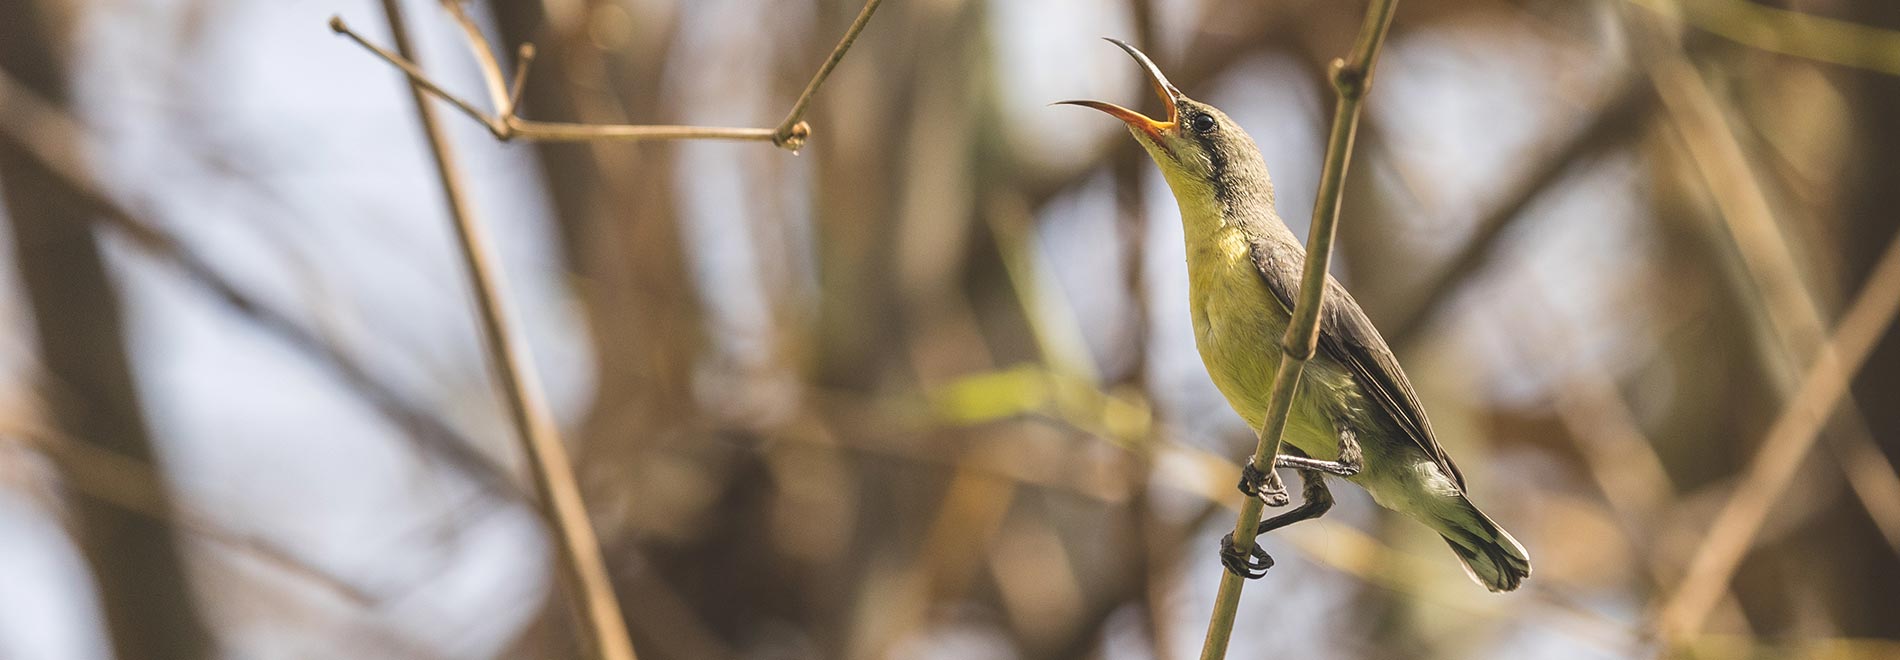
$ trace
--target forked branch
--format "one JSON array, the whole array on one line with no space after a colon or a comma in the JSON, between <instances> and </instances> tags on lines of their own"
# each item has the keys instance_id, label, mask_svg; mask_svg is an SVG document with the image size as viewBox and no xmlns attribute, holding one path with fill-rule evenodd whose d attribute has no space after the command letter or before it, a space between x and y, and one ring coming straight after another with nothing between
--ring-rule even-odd
<instances>
[{"instance_id":1,"label":"forked branch","mask_svg":"<svg viewBox=\"0 0 1900 660\"><path fill-rule=\"evenodd\" d=\"M623 141L700 139L766 141L795 153L806 143L811 127L803 119L815 95L861 33L882 0L867 0L860 12L795 101L785 118L774 128L707 127L676 125L593 124L536 121L522 118L518 115L520 97L536 51L531 43L518 48L515 78L507 79L491 45L459 2L443 2L465 33L466 41L479 67L494 111L486 111L434 81L409 59L374 44L350 28L340 16L331 18L330 27L403 72L417 87L446 102L483 125L499 140L562 141Z\"/></svg>"}]
</instances>

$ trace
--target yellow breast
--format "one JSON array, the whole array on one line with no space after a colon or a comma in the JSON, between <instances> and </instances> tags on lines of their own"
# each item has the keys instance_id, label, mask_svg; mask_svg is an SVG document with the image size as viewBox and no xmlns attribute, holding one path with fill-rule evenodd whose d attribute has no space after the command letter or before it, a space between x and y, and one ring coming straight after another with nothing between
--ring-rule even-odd
<instances>
[{"instance_id":1,"label":"yellow breast","mask_svg":"<svg viewBox=\"0 0 1900 660\"><path fill-rule=\"evenodd\" d=\"M1280 345L1290 314L1266 286L1253 261L1249 238L1236 229L1216 223L1187 231L1187 256L1190 278L1190 304L1197 346L1210 377L1229 403L1254 430L1260 428L1281 354ZM1288 424L1285 440L1317 459L1337 456L1332 419L1335 413L1329 403L1347 400L1340 395L1352 387L1350 373L1325 360L1318 358L1307 364Z\"/></svg>"}]
</instances>

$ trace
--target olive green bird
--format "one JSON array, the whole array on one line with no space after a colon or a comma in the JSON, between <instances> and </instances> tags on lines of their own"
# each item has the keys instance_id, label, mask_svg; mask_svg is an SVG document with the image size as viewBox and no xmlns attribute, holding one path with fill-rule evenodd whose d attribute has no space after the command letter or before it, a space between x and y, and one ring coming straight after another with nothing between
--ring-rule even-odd
<instances>
[{"instance_id":1,"label":"olive green bird","mask_svg":"<svg viewBox=\"0 0 1900 660\"><path fill-rule=\"evenodd\" d=\"M1262 155L1249 135L1220 110L1182 95L1143 52L1110 38L1139 62L1167 109L1167 120L1159 121L1114 104L1097 101L1062 101L1099 110L1123 121L1159 167L1177 200L1184 228L1193 330L1202 359L1219 391L1253 429L1261 428L1282 350L1279 341L1289 323L1304 264L1305 250L1276 213L1273 188ZM1364 488L1378 504L1417 520L1441 534L1474 580L1493 592L1513 591L1532 572L1525 549L1469 501L1463 476L1436 439L1422 406L1391 350L1347 291L1328 276L1318 353L1306 364L1284 433L1287 450L1275 466L1294 468L1302 475L1304 500L1300 507L1261 522L1260 533L1323 515L1333 503L1324 475L1336 475ZM1240 490L1278 507L1288 502L1283 486L1250 464L1244 470ZM1223 561L1234 573L1257 579L1273 562L1264 552L1238 553L1231 538L1223 540Z\"/></svg>"}]
</instances>

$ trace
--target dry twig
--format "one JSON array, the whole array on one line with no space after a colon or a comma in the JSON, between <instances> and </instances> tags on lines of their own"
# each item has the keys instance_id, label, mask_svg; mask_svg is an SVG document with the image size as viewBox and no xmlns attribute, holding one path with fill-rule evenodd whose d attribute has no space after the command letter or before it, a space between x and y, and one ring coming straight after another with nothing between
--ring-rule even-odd
<instances>
[{"instance_id":1,"label":"dry twig","mask_svg":"<svg viewBox=\"0 0 1900 660\"><path fill-rule=\"evenodd\" d=\"M536 51L530 43L518 48L515 78L508 81L489 43L458 1L443 2L463 30L483 77L494 111L491 115L469 101L450 92L425 74L400 45L396 54L375 45L348 27L340 16L331 18L330 27L401 70L417 88L438 97L485 126L498 140L563 141L625 141L706 139L721 140L766 141L796 153L810 136L810 126L803 118L818 90L845 55L883 0L868 0L783 119L775 128L700 127L696 126L584 124L527 120L518 115L518 105Z\"/></svg>"},{"instance_id":2,"label":"dry twig","mask_svg":"<svg viewBox=\"0 0 1900 660\"><path fill-rule=\"evenodd\" d=\"M516 335L501 283L502 275L487 234L472 216L449 141L426 97L424 81L412 75L410 90L436 165L440 183L453 220L483 326L482 340L503 391L512 421L529 458L531 476L544 513L553 529L561 580L574 598L587 656L601 660L632 660L635 656L573 468L521 340ZM398 1L384 0L383 7L399 52L406 62L415 59Z\"/></svg>"}]
</instances>

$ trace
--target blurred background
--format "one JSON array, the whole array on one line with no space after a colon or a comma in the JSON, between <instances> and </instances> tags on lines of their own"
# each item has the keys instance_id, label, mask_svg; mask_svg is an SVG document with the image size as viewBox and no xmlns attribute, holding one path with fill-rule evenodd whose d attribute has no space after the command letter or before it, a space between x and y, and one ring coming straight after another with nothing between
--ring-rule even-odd
<instances>
[{"instance_id":1,"label":"blurred background","mask_svg":"<svg viewBox=\"0 0 1900 660\"><path fill-rule=\"evenodd\" d=\"M1281 216L1304 237L1332 104L1324 63L1349 49L1365 3L1310 0L889 0L812 105L812 138L798 156L762 143L501 144L467 116L444 114L479 221L494 233L517 321L567 442L641 658L1189 658L1199 649L1219 575L1215 541L1234 524L1236 462L1255 441L1207 380L1189 332L1181 229L1172 197L1145 155L1113 120L1051 101L1092 97L1159 112L1135 65L1100 35L1140 44L1187 94L1226 109L1257 139L1274 174ZM1346 189L1336 270L1394 346L1478 501L1529 548L1537 573L1520 592L1493 596L1467 580L1437 537L1345 486L1331 516L1263 538L1279 565L1245 592L1232 657L1383 658L1624 658L1656 655L1658 619L1711 594L1681 648L1705 658L1900 658L1900 344L1888 330L1900 271L1875 269L1900 226L1900 4L1887 0L1404 0L1380 64ZM338 14L378 44L393 43L380 5L362 0L307 1L0 1L0 299L0 658L560 658L580 653L521 452L481 342L471 291L414 107L398 72L325 27ZM773 126L861 6L856 0L494 0L469 6L498 49L540 48L521 114L546 121ZM424 69L452 91L485 98L462 31L436 3L403 1Z\"/></svg>"}]
</instances>

